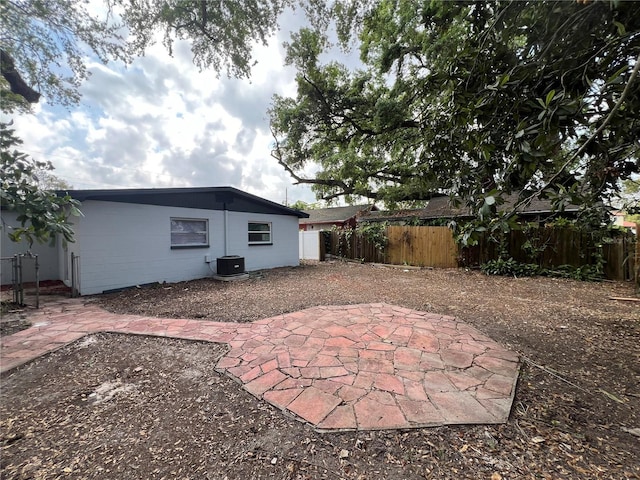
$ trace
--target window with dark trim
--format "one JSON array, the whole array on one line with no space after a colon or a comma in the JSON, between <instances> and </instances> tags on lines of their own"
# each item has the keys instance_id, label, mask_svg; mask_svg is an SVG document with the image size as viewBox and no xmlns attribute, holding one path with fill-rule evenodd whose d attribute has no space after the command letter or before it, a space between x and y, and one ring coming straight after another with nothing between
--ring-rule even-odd
<instances>
[{"instance_id":1,"label":"window with dark trim","mask_svg":"<svg viewBox=\"0 0 640 480\"><path fill-rule=\"evenodd\" d=\"M268 245L272 244L272 224L269 222L248 222L248 241L249 245Z\"/></svg>"},{"instance_id":2,"label":"window with dark trim","mask_svg":"<svg viewBox=\"0 0 640 480\"><path fill-rule=\"evenodd\" d=\"M209 247L209 238L208 219L178 218L171 218L171 248L186 248Z\"/></svg>"}]
</instances>

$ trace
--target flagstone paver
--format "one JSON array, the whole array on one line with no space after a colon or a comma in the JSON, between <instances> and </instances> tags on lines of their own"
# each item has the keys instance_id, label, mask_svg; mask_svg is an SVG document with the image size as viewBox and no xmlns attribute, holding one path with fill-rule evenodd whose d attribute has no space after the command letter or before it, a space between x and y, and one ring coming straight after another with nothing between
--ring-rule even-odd
<instances>
[{"instance_id":1,"label":"flagstone paver","mask_svg":"<svg viewBox=\"0 0 640 480\"><path fill-rule=\"evenodd\" d=\"M413 428L450 424L501 423L507 421L512 404L519 368L519 358L474 328L453 318L386 304L367 304L343 306L322 306L242 324L185 319L160 319L140 316L111 314L82 299L67 299L47 303L30 317L32 328L0 338L0 371L5 372L91 333L108 332L152 335L229 344L230 350L218 361L216 370L235 379L251 394L306 421L320 431Z\"/></svg>"}]
</instances>

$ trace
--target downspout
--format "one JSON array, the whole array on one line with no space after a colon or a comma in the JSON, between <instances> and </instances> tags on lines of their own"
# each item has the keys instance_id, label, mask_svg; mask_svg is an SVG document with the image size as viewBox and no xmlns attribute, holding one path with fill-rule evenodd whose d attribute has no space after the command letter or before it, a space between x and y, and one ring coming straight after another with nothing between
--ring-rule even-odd
<instances>
[{"instance_id":1,"label":"downspout","mask_svg":"<svg viewBox=\"0 0 640 480\"><path fill-rule=\"evenodd\" d=\"M228 248L229 241L228 234L228 213L227 204L225 201L224 206L224 256L228 256L229 255Z\"/></svg>"}]
</instances>

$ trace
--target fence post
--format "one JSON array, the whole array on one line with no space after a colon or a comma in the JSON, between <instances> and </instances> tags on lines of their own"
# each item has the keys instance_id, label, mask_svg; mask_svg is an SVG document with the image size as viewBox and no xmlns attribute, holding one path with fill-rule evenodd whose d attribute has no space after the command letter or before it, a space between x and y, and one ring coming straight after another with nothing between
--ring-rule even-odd
<instances>
[{"instance_id":1,"label":"fence post","mask_svg":"<svg viewBox=\"0 0 640 480\"><path fill-rule=\"evenodd\" d=\"M19 286L18 305L24 305L24 294L23 271L23 261L22 263L23 255L19 253L18 258L18 278Z\"/></svg>"},{"instance_id":2,"label":"fence post","mask_svg":"<svg viewBox=\"0 0 640 480\"><path fill-rule=\"evenodd\" d=\"M636 248L635 269L636 289L636 293L640 293L640 223L636 223Z\"/></svg>"},{"instance_id":3,"label":"fence post","mask_svg":"<svg viewBox=\"0 0 640 480\"><path fill-rule=\"evenodd\" d=\"M77 288L76 281L77 283L76 272L76 261L77 257L76 256L72 251L71 256L71 280L72 298L78 297L77 296Z\"/></svg>"},{"instance_id":4,"label":"fence post","mask_svg":"<svg viewBox=\"0 0 640 480\"><path fill-rule=\"evenodd\" d=\"M18 257L15 253L12 259L12 272L13 294L13 302L17 305L19 302L19 296L18 292L19 288L18 275Z\"/></svg>"},{"instance_id":5,"label":"fence post","mask_svg":"<svg viewBox=\"0 0 640 480\"><path fill-rule=\"evenodd\" d=\"M36 308L39 309L40 298L39 277L39 264L38 255L34 255L35 259L35 272L36 294Z\"/></svg>"}]
</instances>

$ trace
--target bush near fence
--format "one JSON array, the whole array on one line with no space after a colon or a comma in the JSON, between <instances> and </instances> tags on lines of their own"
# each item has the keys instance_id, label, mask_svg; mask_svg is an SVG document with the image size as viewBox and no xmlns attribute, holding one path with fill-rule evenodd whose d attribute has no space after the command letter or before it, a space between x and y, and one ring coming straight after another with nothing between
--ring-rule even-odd
<instances>
[{"instance_id":1,"label":"bush near fence","mask_svg":"<svg viewBox=\"0 0 640 480\"><path fill-rule=\"evenodd\" d=\"M498 259L500 252L497 245L482 237L477 245L472 247L460 247L455 243L452 231L447 227L405 226L387 226L388 243L384 249L380 249L354 230L336 230L324 232L324 251L334 256L368 262L443 268L454 268L459 266L476 267L490 260ZM577 268L595 263L596 249L589 240L589 234L575 229L542 227L532 231L512 231L505 242L506 255L521 263L534 263L543 268L551 269L565 265ZM605 278L617 280L638 280L636 265L636 236L630 233L620 232L601 248L605 263L604 272Z\"/></svg>"}]
</instances>

